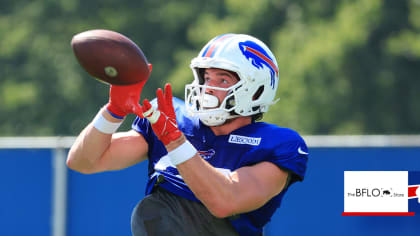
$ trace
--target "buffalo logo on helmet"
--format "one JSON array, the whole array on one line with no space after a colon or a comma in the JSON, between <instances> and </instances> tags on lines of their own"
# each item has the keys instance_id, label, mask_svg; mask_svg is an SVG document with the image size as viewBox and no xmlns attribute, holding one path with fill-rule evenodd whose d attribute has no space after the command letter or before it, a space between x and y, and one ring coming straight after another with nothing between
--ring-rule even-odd
<instances>
[{"instance_id":1,"label":"buffalo logo on helmet","mask_svg":"<svg viewBox=\"0 0 420 236\"><path fill-rule=\"evenodd\" d=\"M263 67L263 65L267 66L270 71L271 75L271 86L274 90L275 86L275 77L278 76L278 69L273 60L263 48L256 43L252 41L244 41L246 42L241 42L239 43L239 47L242 53L247 59L247 60L251 59L252 65L258 69L264 68Z\"/></svg>"}]
</instances>

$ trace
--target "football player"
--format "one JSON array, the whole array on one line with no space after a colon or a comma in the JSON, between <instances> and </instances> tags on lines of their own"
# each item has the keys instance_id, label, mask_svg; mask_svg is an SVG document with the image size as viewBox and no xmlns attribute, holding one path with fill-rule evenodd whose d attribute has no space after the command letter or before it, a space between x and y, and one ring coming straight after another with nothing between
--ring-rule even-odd
<instances>
[{"instance_id":1,"label":"football player","mask_svg":"<svg viewBox=\"0 0 420 236\"><path fill-rule=\"evenodd\" d=\"M308 149L302 137L293 130L258 121L274 102L279 80L277 62L272 52L264 43L252 36L241 34L224 34L211 39L191 62L194 79L185 89L185 101L172 97L171 86L167 84L164 90L158 89L157 98L151 102L145 99L142 106L138 104L142 85L117 86L111 85L109 102L80 134L69 152L67 166L82 173L92 173L122 169L148 159L149 165L146 195L132 212L132 235L262 235L263 228L280 205L282 198L293 183L303 180L308 156ZM139 108L143 113L132 123L132 130L127 132L115 132L128 113L139 113Z\"/></svg>"}]
</instances>

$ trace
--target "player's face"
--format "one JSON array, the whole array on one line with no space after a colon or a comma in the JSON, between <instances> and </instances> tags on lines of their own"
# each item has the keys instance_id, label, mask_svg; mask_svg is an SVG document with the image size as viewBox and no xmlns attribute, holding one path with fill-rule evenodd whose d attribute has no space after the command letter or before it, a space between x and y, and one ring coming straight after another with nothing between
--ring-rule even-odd
<instances>
[{"instance_id":1,"label":"player's face","mask_svg":"<svg viewBox=\"0 0 420 236\"><path fill-rule=\"evenodd\" d=\"M221 88L228 88L236 84L239 80L236 74L225 70L213 68L209 68L205 70L204 77L204 85ZM229 91L224 91L215 89L207 88L205 92L218 98L219 102L219 105L225 98L228 95Z\"/></svg>"}]
</instances>

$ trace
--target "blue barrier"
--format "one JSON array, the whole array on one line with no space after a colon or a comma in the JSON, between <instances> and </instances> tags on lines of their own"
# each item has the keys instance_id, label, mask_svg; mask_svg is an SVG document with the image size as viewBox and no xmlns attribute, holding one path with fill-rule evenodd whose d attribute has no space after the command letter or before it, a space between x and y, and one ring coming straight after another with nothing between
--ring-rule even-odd
<instances>
[{"instance_id":1,"label":"blue barrier","mask_svg":"<svg viewBox=\"0 0 420 236\"><path fill-rule=\"evenodd\" d=\"M276 213L271 222L266 229L266 235L294 235L298 236L311 235L339 235L343 236L366 235L382 236L386 235L399 236L420 235L420 211L414 216L340 216L344 209L344 171L420 171L420 147L398 147L388 148L381 147L379 148L311 148L307 174L304 182L293 185L285 197L282 206Z\"/></svg>"},{"instance_id":2,"label":"blue barrier","mask_svg":"<svg viewBox=\"0 0 420 236\"><path fill-rule=\"evenodd\" d=\"M397 170L420 171L420 145L413 147L311 147L307 174L304 182L297 183L290 188L284 199L282 204L265 230L264 235L349 235L393 235L420 235L420 214L413 216L341 216L344 205L344 171L362 170L376 170L384 171ZM92 236L130 235L130 218L132 209L144 196L144 191L147 175L147 161L124 170L90 175L85 175L67 169L66 216L65 235L69 236L94 235ZM10 236L27 235L52 235L53 207L53 150L44 148L18 149L13 148L9 149L3 147L0 151L0 225L0 235Z\"/></svg>"},{"instance_id":3,"label":"blue barrier","mask_svg":"<svg viewBox=\"0 0 420 236\"><path fill-rule=\"evenodd\" d=\"M0 235L9 236L32 235L50 235L50 223L52 194L51 159L51 150L16 149L4 150L0 150Z\"/></svg>"},{"instance_id":4,"label":"blue barrier","mask_svg":"<svg viewBox=\"0 0 420 236\"><path fill-rule=\"evenodd\" d=\"M121 171L86 175L73 171L69 171L68 198L68 221L67 236L92 235L131 235L130 223L131 211L136 206L137 202L143 198L147 177L147 161Z\"/></svg>"}]
</instances>

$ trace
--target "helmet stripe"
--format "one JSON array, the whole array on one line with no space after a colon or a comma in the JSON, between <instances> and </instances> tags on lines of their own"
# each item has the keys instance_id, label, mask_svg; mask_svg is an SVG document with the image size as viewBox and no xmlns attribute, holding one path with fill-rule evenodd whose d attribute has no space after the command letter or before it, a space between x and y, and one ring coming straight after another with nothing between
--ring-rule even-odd
<instances>
[{"instance_id":1,"label":"helmet stripe","mask_svg":"<svg viewBox=\"0 0 420 236\"><path fill-rule=\"evenodd\" d=\"M278 69L277 67L270 58L258 51L253 48L246 46L246 50L247 50L255 54L268 63L274 70L276 74L277 76L278 74Z\"/></svg>"},{"instance_id":2,"label":"helmet stripe","mask_svg":"<svg viewBox=\"0 0 420 236\"><path fill-rule=\"evenodd\" d=\"M209 44L205 50L202 55L204 57L213 57L215 53L219 46L224 40L233 36L233 34L225 34L217 37L215 39L212 43Z\"/></svg>"}]
</instances>

